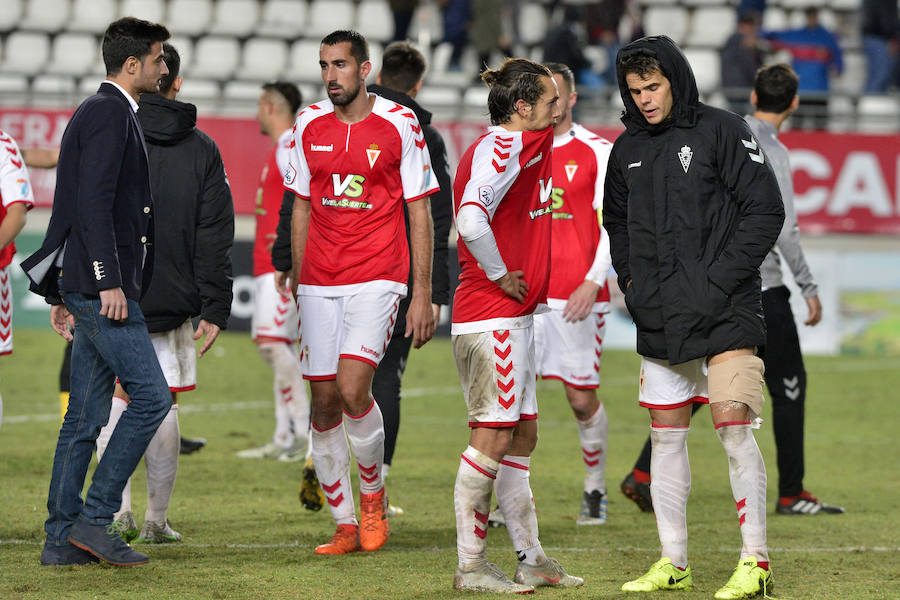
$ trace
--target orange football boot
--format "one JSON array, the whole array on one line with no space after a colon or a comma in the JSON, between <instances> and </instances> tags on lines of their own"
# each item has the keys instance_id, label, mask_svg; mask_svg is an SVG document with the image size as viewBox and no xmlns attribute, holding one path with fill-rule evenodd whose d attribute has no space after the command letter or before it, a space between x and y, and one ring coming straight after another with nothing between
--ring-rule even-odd
<instances>
[{"instance_id":1,"label":"orange football boot","mask_svg":"<svg viewBox=\"0 0 900 600\"><path fill-rule=\"evenodd\" d=\"M387 512L388 502L384 486L380 491L372 494L360 494L360 502L361 524L359 532L360 544L364 551L373 551L381 548L388 539L390 532Z\"/></svg>"},{"instance_id":2,"label":"orange football boot","mask_svg":"<svg viewBox=\"0 0 900 600\"><path fill-rule=\"evenodd\" d=\"M339 524L333 538L327 543L320 545L315 548L315 553L322 555L340 555L359 551L360 545L359 526L351 524Z\"/></svg>"}]
</instances>

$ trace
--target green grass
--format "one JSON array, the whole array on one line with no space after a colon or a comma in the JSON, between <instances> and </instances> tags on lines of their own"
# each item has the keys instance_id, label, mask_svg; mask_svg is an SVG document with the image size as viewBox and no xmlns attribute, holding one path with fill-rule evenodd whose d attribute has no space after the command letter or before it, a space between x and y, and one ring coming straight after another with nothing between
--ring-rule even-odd
<instances>
[{"instance_id":1,"label":"green grass","mask_svg":"<svg viewBox=\"0 0 900 600\"><path fill-rule=\"evenodd\" d=\"M15 355L0 359L0 385L6 414L0 434L0 599L176 598L183 599L305 598L459 598L450 586L456 560L452 491L460 454L468 440L464 409L448 340L435 340L411 356L404 383L403 418L397 452L388 482L392 501L408 513L392 520L392 536L383 551L340 557L318 557L312 547L330 538L334 528L328 512L309 513L295 500L300 465L235 459L234 452L264 441L272 434L271 376L246 335L224 334L213 351L199 362L199 390L182 395L181 429L185 435L206 437L210 444L199 453L182 458L169 518L186 539L182 544L146 548L152 563L140 568L118 569L102 566L43 568L38 565L49 475L58 426L57 375L63 343L48 331L18 330ZM827 501L845 506L849 513L838 516L784 517L771 513L776 497L774 454L770 418L757 436L769 466L769 542L778 598L900 598L900 484L897 391L900 387L900 359L809 358L810 390L807 405L807 488ZM641 512L617 491L648 431L648 415L636 403L638 358L631 352L604 352L601 393L610 418L609 523L601 527L576 527L583 471L575 425L557 381L540 384L540 441L532 462L532 484L539 513L542 544L572 573L586 577L580 590L538 590L540 596L559 598L622 598L621 583L640 574L659 557L654 517ZM737 564L740 541L724 456L705 411L700 411L689 440L694 485L688 511L694 591L676 594L679 599L710 598ZM511 575L516 563L505 529L491 529L488 536L489 556ZM134 511L141 518L145 507L146 487L142 465L134 480ZM648 598L677 596L660 593Z\"/></svg>"}]
</instances>

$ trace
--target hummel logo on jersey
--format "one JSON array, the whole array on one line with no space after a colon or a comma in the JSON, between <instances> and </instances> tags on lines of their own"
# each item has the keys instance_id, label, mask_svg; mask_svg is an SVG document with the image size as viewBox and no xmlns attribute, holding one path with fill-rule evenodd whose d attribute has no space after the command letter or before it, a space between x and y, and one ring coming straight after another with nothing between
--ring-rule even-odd
<instances>
[{"instance_id":1,"label":"hummel logo on jersey","mask_svg":"<svg viewBox=\"0 0 900 600\"><path fill-rule=\"evenodd\" d=\"M636 162L630 163L628 166L629 169L640 167L642 165L642 161L638 161Z\"/></svg>"},{"instance_id":2,"label":"hummel logo on jersey","mask_svg":"<svg viewBox=\"0 0 900 600\"><path fill-rule=\"evenodd\" d=\"M363 185L365 177L358 175L350 174L342 179L339 174L333 173L332 177L334 197L345 196L349 198L357 198L363 194Z\"/></svg>"},{"instance_id":3,"label":"hummel logo on jersey","mask_svg":"<svg viewBox=\"0 0 900 600\"><path fill-rule=\"evenodd\" d=\"M374 168L374 165L380 155L381 151L376 144L372 143L366 150L366 152L370 168Z\"/></svg>"},{"instance_id":4,"label":"hummel logo on jersey","mask_svg":"<svg viewBox=\"0 0 900 600\"><path fill-rule=\"evenodd\" d=\"M760 148L759 149L755 140L751 138L751 140L746 140L742 139L741 141L745 148L747 148L750 159L757 163L764 164L764 156Z\"/></svg>"},{"instance_id":5,"label":"hummel logo on jersey","mask_svg":"<svg viewBox=\"0 0 900 600\"><path fill-rule=\"evenodd\" d=\"M316 152L329 152L333 151L333 144L326 145L322 145L310 144L310 150Z\"/></svg>"},{"instance_id":6,"label":"hummel logo on jersey","mask_svg":"<svg viewBox=\"0 0 900 600\"><path fill-rule=\"evenodd\" d=\"M542 159L542 152L536 156L531 159L525 164L524 168L527 168L541 161Z\"/></svg>"},{"instance_id":7,"label":"hummel logo on jersey","mask_svg":"<svg viewBox=\"0 0 900 600\"><path fill-rule=\"evenodd\" d=\"M691 162L692 156L692 152L689 146L685 145L677 155L680 161L682 166L685 173L687 173Z\"/></svg>"},{"instance_id":8,"label":"hummel logo on jersey","mask_svg":"<svg viewBox=\"0 0 900 600\"><path fill-rule=\"evenodd\" d=\"M565 172L568 180L571 183L578 168L577 163L573 160L568 163L569 164L564 165Z\"/></svg>"}]
</instances>

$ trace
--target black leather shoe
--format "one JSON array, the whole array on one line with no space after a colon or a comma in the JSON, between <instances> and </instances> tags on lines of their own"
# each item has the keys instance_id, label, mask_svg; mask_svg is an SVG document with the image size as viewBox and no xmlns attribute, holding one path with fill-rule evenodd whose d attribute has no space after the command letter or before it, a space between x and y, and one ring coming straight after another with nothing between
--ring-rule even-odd
<instances>
[{"instance_id":1,"label":"black leather shoe","mask_svg":"<svg viewBox=\"0 0 900 600\"><path fill-rule=\"evenodd\" d=\"M70 530L68 540L76 546L88 552L103 561L115 566L135 566L149 563L149 558L145 555L135 551L123 541L113 523L102 525L95 525L76 520Z\"/></svg>"},{"instance_id":2,"label":"black leather shoe","mask_svg":"<svg viewBox=\"0 0 900 600\"><path fill-rule=\"evenodd\" d=\"M180 437L180 454L184 455L193 453L199 450L205 446L207 442L204 438L190 438Z\"/></svg>"},{"instance_id":3,"label":"black leather shoe","mask_svg":"<svg viewBox=\"0 0 900 600\"><path fill-rule=\"evenodd\" d=\"M44 546L40 559L40 564L44 566L53 566L76 565L90 564L99 562L98 558L88 552L69 543L60 546L54 545L47 541Z\"/></svg>"}]
</instances>

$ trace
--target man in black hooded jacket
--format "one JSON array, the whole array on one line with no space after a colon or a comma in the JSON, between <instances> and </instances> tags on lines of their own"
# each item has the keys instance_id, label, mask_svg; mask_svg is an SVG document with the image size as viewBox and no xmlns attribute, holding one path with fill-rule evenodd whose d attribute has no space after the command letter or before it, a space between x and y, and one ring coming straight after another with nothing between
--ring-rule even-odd
<instances>
[{"instance_id":1,"label":"man in black hooded jacket","mask_svg":"<svg viewBox=\"0 0 900 600\"><path fill-rule=\"evenodd\" d=\"M130 504L130 480L115 520L123 537L149 543L176 542L182 535L170 527L166 513L174 487L180 443L177 415L177 392L194 389L196 382L196 359L210 349L229 318L232 299L231 249L234 236L234 214L231 194L220 153L214 141L196 127L196 106L174 99L182 84L179 55L174 47L166 42L162 50L170 73L160 81L160 94L142 94L137 116L143 130L148 152L151 191L154 199L154 239L155 257L154 276L140 303L155 350L173 398L173 405L145 451L148 485L148 503L144 524L139 534ZM98 455L102 454L120 416L127 409L128 397L117 383L108 424L102 429L97 441ZM194 341L206 336L199 353L195 352ZM201 317L195 332L190 319Z\"/></svg>"},{"instance_id":2,"label":"man in black hooded jacket","mask_svg":"<svg viewBox=\"0 0 900 600\"><path fill-rule=\"evenodd\" d=\"M739 517L743 545L737 569L715 597L722 600L752 597L773 587L766 542L766 468L752 432L762 410L762 361L754 353L766 341L761 302L759 267L781 230L784 212L775 175L746 123L739 116L700 103L695 79L685 56L667 36L640 39L619 50L616 65L626 131L616 140L610 157L605 185L603 223L609 233L612 259L625 300L637 328L637 351L642 357L639 401L651 413L651 490L663 556L645 575L623 585L623 591L642 592L693 587L687 556L686 508L691 478L686 444L693 402L709 402L716 431L729 459L730 482Z\"/></svg>"}]
</instances>

